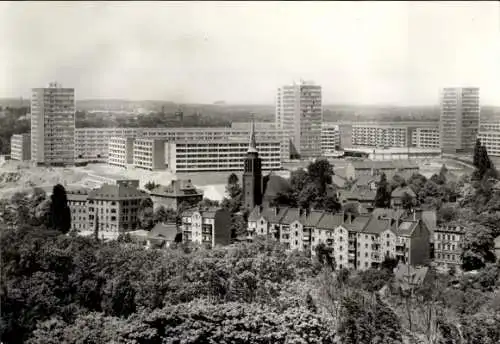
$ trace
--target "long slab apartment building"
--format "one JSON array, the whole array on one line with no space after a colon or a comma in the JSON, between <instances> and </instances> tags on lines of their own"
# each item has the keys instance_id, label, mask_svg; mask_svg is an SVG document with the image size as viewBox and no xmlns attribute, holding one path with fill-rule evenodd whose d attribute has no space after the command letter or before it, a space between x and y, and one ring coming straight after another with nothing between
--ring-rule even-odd
<instances>
[{"instance_id":1,"label":"long slab apartment building","mask_svg":"<svg viewBox=\"0 0 500 344\"><path fill-rule=\"evenodd\" d=\"M109 141L108 163L115 166L140 168L148 170L162 170L167 169L174 173L213 171L238 171L243 169L243 159L248 148L248 139L242 139L233 137L223 140L170 140L163 138L151 138L111 137ZM257 148L263 160L263 170L281 170L281 143L277 140L260 140L257 144Z\"/></svg>"},{"instance_id":2,"label":"long slab apartment building","mask_svg":"<svg viewBox=\"0 0 500 344\"><path fill-rule=\"evenodd\" d=\"M335 149L335 145L342 148L363 147L405 147L428 148L440 148L440 134L438 122L425 122L420 122L332 122L323 124L322 131L322 151Z\"/></svg>"}]
</instances>

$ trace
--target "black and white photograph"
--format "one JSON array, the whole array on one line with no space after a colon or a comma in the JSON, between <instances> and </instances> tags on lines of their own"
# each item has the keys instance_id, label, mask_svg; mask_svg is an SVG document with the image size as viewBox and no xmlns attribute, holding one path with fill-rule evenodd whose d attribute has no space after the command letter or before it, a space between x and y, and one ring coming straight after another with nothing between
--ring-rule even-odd
<instances>
[{"instance_id":1,"label":"black and white photograph","mask_svg":"<svg viewBox=\"0 0 500 344\"><path fill-rule=\"evenodd\" d=\"M500 1L0 1L0 344L500 344L500 50Z\"/></svg>"}]
</instances>

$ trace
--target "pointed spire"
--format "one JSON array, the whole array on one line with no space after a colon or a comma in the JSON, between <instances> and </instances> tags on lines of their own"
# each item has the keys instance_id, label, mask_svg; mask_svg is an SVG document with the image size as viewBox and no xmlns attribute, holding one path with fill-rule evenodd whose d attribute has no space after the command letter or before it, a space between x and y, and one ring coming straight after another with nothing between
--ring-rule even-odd
<instances>
[{"instance_id":1,"label":"pointed spire","mask_svg":"<svg viewBox=\"0 0 500 344\"><path fill-rule=\"evenodd\" d=\"M249 144L248 153L256 153L258 152L256 147L255 132L255 126L253 118L252 117L251 125L250 140Z\"/></svg>"}]
</instances>

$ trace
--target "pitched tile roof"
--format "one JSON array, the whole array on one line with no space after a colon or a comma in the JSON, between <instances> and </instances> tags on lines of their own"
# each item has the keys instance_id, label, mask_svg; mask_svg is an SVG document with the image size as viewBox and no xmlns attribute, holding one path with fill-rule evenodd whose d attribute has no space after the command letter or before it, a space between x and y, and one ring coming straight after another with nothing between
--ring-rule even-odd
<instances>
[{"instance_id":1,"label":"pitched tile roof","mask_svg":"<svg viewBox=\"0 0 500 344\"><path fill-rule=\"evenodd\" d=\"M145 199L150 196L145 192L132 187L123 185L119 185L103 184L100 188L92 190L89 194L88 199L109 200L124 200Z\"/></svg>"},{"instance_id":2,"label":"pitched tile roof","mask_svg":"<svg viewBox=\"0 0 500 344\"><path fill-rule=\"evenodd\" d=\"M403 186L405 187L398 187L391 193L391 197L394 198L402 198L405 193L406 193L412 197L416 197L416 195L414 191L408 186Z\"/></svg>"},{"instance_id":3,"label":"pitched tile roof","mask_svg":"<svg viewBox=\"0 0 500 344\"><path fill-rule=\"evenodd\" d=\"M351 222L352 223L345 223L344 226L349 230L359 232L363 232L366 227L368 224L371 217L370 215L359 215L354 218Z\"/></svg>"},{"instance_id":4,"label":"pitched tile roof","mask_svg":"<svg viewBox=\"0 0 500 344\"><path fill-rule=\"evenodd\" d=\"M411 236L416 228L417 228L419 221L408 221L404 220L398 227L397 230L397 234L403 236Z\"/></svg>"},{"instance_id":5,"label":"pitched tile roof","mask_svg":"<svg viewBox=\"0 0 500 344\"><path fill-rule=\"evenodd\" d=\"M264 207L256 206L251 212L248 217L248 221L256 222L262 217L267 221L273 223L279 223L286 213L289 207Z\"/></svg>"},{"instance_id":6,"label":"pitched tile roof","mask_svg":"<svg viewBox=\"0 0 500 344\"><path fill-rule=\"evenodd\" d=\"M428 267L412 267L414 266L404 264L400 262L394 270L394 274L396 282L400 285L402 289L409 289L415 285L421 285L424 281L429 271Z\"/></svg>"},{"instance_id":7,"label":"pitched tile roof","mask_svg":"<svg viewBox=\"0 0 500 344\"><path fill-rule=\"evenodd\" d=\"M194 212L199 212L203 218L215 218L217 212L224 209L223 208L219 207L217 207L195 208L197 207L189 209L183 211L182 216L186 216L187 217L192 216Z\"/></svg>"},{"instance_id":8,"label":"pitched tile roof","mask_svg":"<svg viewBox=\"0 0 500 344\"><path fill-rule=\"evenodd\" d=\"M376 216L371 216L368 222L363 231L364 232L366 233L379 234L386 230L391 228L391 224L392 220L390 219L380 219Z\"/></svg>"},{"instance_id":9,"label":"pitched tile roof","mask_svg":"<svg viewBox=\"0 0 500 344\"><path fill-rule=\"evenodd\" d=\"M344 223L344 214L342 213L333 214L331 213L325 213L318 223L317 227L323 229L333 229Z\"/></svg>"},{"instance_id":10,"label":"pitched tile roof","mask_svg":"<svg viewBox=\"0 0 500 344\"><path fill-rule=\"evenodd\" d=\"M357 178L356 177L355 184L357 186L370 186L368 185L372 182L379 182L380 180L380 176L361 175Z\"/></svg>"},{"instance_id":11,"label":"pitched tile roof","mask_svg":"<svg viewBox=\"0 0 500 344\"><path fill-rule=\"evenodd\" d=\"M307 214L303 214L300 219L300 221L304 227L316 227L319 223L322 218L325 214L325 212L321 211L311 211L311 212Z\"/></svg>"},{"instance_id":12,"label":"pitched tile roof","mask_svg":"<svg viewBox=\"0 0 500 344\"><path fill-rule=\"evenodd\" d=\"M301 210L298 208L288 208L288 209L285 214L281 220L282 225L283 224L287 224L288 225L294 222L299 220L301 216Z\"/></svg>"}]
</instances>

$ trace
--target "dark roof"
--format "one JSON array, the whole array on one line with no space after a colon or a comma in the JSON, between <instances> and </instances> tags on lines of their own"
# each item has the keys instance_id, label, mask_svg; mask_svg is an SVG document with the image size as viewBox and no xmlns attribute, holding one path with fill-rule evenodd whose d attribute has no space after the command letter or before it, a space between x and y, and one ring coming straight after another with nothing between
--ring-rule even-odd
<instances>
[{"instance_id":1,"label":"dark roof","mask_svg":"<svg viewBox=\"0 0 500 344\"><path fill-rule=\"evenodd\" d=\"M368 222L363 231L364 232L368 233L379 234L385 231L386 230L391 228L391 224L392 220L390 219L380 219L376 216L371 216Z\"/></svg>"},{"instance_id":2,"label":"dark roof","mask_svg":"<svg viewBox=\"0 0 500 344\"><path fill-rule=\"evenodd\" d=\"M325 213L323 217L320 220L317 226L318 228L327 229L331 229L335 228L344 223L344 214L342 213L333 214L331 213Z\"/></svg>"},{"instance_id":3,"label":"dark roof","mask_svg":"<svg viewBox=\"0 0 500 344\"><path fill-rule=\"evenodd\" d=\"M253 222L257 221L262 217L267 221L271 223L279 223L285 215L289 207L264 207L256 206L249 215L248 220Z\"/></svg>"},{"instance_id":4,"label":"dark roof","mask_svg":"<svg viewBox=\"0 0 500 344\"><path fill-rule=\"evenodd\" d=\"M416 195L414 191L408 186L403 186L405 187L398 187L391 193L391 197L396 198L402 198L405 193L406 193L412 197L416 197Z\"/></svg>"},{"instance_id":5,"label":"dark roof","mask_svg":"<svg viewBox=\"0 0 500 344\"><path fill-rule=\"evenodd\" d=\"M155 239L169 241L174 241L178 231L177 230L177 225L174 223L157 223L149 233L148 236L149 239Z\"/></svg>"},{"instance_id":6,"label":"dark roof","mask_svg":"<svg viewBox=\"0 0 500 344\"><path fill-rule=\"evenodd\" d=\"M288 225L294 222L299 220L301 216L301 209L297 208L288 208L288 209L285 214L281 221L282 224L288 224Z\"/></svg>"},{"instance_id":7,"label":"dark roof","mask_svg":"<svg viewBox=\"0 0 500 344\"><path fill-rule=\"evenodd\" d=\"M347 200L351 200L370 201L374 201L376 196L376 192L375 190L365 189L355 189L357 190L345 191L341 191L341 197Z\"/></svg>"},{"instance_id":8,"label":"dark roof","mask_svg":"<svg viewBox=\"0 0 500 344\"><path fill-rule=\"evenodd\" d=\"M145 199L150 196L145 192L129 186L121 185L117 185L103 184L100 188L92 190L89 194L88 199L114 200L126 200L141 199Z\"/></svg>"},{"instance_id":9,"label":"dark roof","mask_svg":"<svg viewBox=\"0 0 500 344\"><path fill-rule=\"evenodd\" d=\"M363 232L366 227L371 217L370 215L358 215L353 219L351 223L345 223L345 227L349 230L359 232Z\"/></svg>"},{"instance_id":10,"label":"dark roof","mask_svg":"<svg viewBox=\"0 0 500 344\"><path fill-rule=\"evenodd\" d=\"M382 208L375 208L372 213L373 215L377 217L386 218L397 219L403 217L406 213L406 211L402 209Z\"/></svg>"},{"instance_id":11,"label":"dark roof","mask_svg":"<svg viewBox=\"0 0 500 344\"><path fill-rule=\"evenodd\" d=\"M185 180L172 180L170 185L166 186L161 185L150 192L151 195L162 197L162 196L167 197L183 197L188 196L203 195L203 192L195 188L190 179Z\"/></svg>"},{"instance_id":12,"label":"dark roof","mask_svg":"<svg viewBox=\"0 0 500 344\"><path fill-rule=\"evenodd\" d=\"M419 169L419 165L411 162L405 161L392 160L390 161L351 161L350 164L356 169L413 169Z\"/></svg>"},{"instance_id":13,"label":"dark roof","mask_svg":"<svg viewBox=\"0 0 500 344\"><path fill-rule=\"evenodd\" d=\"M301 223L306 227L316 227L319 223L322 218L325 214L324 212L320 211L312 211L307 214L303 214L300 219Z\"/></svg>"},{"instance_id":14,"label":"dark roof","mask_svg":"<svg viewBox=\"0 0 500 344\"><path fill-rule=\"evenodd\" d=\"M82 195L87 195L90 193L91 189L86 188L82 187L71 187L71 186L65 188L67 194Z\"/></svg>"}]
</instances>

